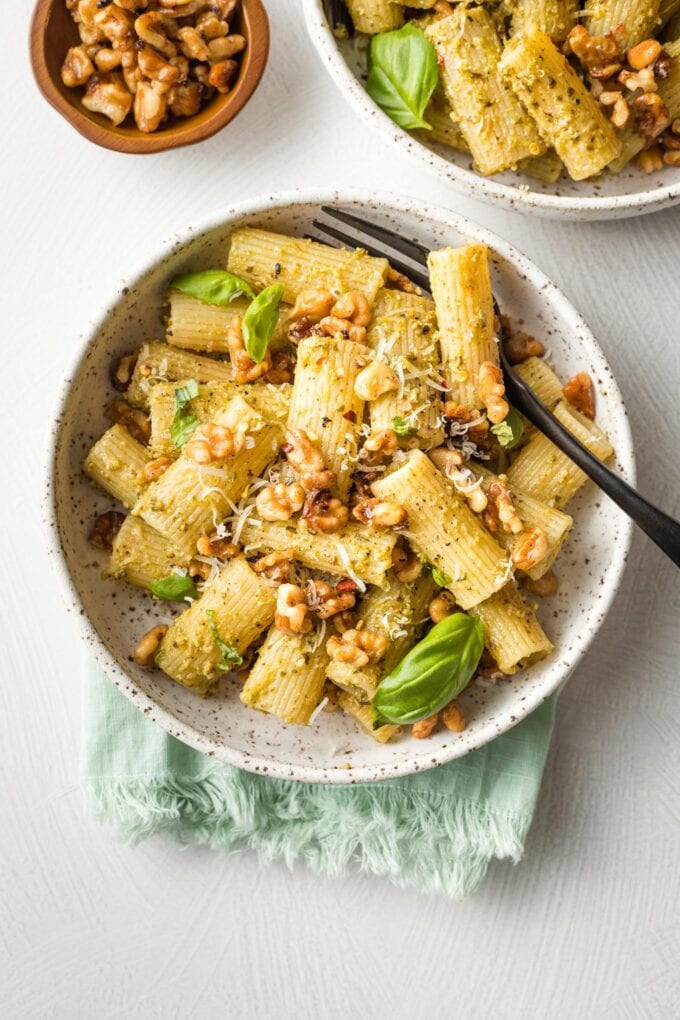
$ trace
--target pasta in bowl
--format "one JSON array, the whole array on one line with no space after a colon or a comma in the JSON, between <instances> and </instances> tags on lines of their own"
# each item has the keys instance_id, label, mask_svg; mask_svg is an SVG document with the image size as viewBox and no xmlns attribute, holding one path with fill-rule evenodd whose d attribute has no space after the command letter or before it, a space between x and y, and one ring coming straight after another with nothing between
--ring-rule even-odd
<instances>
[{"instance_id":1,"label":"pasta in bowl","mask_svg":"<svg viewBox=\"0 0 680 1020\"><path fill-rule=\"evenodd\" d=\"M619 580L629 536L629 525L591 492L580 474L505 402L495 343L492 289L515 331L509 343L519 370L566 424L604 458L614 454L629 477L633 460L623 406L605 361L580 318L538 270L489 232L441 211L343 196L343 203L411 233L429 246L430 298L383 259L303 239L327 194L229 211L132 282L94 333L72 374L59 414L50 470L48 516L73 608L86 608L82 631L110 676L150 716L192 746L243 768L310 781L355 782L403 774L449 761L510 727L558 687L592 638ZM555 591L552 564L562 545L558 590L537 616L535 598ZM598 425L592 419L593 391L585 373L597 387ZM539 336L549 342L553 368L546 361Z\"/></svg>"},{"instance_id":2,"label":"pasta in bowl","mask_svg":"<svg viewBox=\"0 0 680 1020\"><path fill-rule=\"evenodd\" d=\"M589 219L629 216L670 206L680 199L680 9L674 1L647 0L642 4L619 0L589 0L584 5L568 0L496 0L492 3L450 3L446 0L412 0L407 5L386 0L304 0L308 29L337 85L372 126L463 191L485 200L547 216Z\"/></svg>"}]
</instances>

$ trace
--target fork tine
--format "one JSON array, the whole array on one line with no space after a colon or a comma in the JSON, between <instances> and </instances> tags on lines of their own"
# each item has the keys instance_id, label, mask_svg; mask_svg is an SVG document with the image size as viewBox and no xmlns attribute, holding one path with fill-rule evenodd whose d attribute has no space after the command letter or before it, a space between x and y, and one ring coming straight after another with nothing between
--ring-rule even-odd
<instances>
[{"instance_id":1,"label":"fork tine","mask_svg":"<svg viewBox=\"0 0 680 1020\"><path fill-rule=\"evenodd\" d=\"M393 268L404 275L415 283L426 292L429 293L429 280L426 274L394 258L390 253L368 244L318 220L314 220L313 223L315 227L337 240L348 247L353 248L359 246L365 249L371 256L379 258L387 258ZM318 240L312 236L311 240ZM328 243L324 241L320 243Z\"/></svg>"},{"instance_id":2,"label":"fork tine","mask_svg":"<svg viewBox=\"0 0 680 1020\"><path fill-rule=\"evenodd\" d=\"M328 215L373 237L386 243L396 250L417 262L423 266L427 265L428 248L416 242L408 240L392 230L371 222L342 210L322 205L322 211Z\"/></svg>"}]
</instances>

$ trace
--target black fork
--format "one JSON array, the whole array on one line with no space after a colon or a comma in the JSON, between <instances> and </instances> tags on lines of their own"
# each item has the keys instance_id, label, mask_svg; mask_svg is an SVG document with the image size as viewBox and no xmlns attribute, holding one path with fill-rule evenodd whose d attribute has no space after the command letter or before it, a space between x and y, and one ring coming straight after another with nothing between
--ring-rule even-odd
<instances>
[{"instance_id":1,"label":"black fork","mask_svg":"<svg viewBox=\"0 0 680 1020\"><path fill-rule=\"evenodd\" d=\"M327 19L332 30L344 29L350 39L354 34L354 27L352 19L346 6L343 0L323 0L323 6Z\"/></svg>"},{"instance_id":2,"label":"black fork","mask_svg":"<svg viewBox=\"0 0 680 1020\"><path fill-rule=\"evenodd\" d=\"M680 567L680 523L646 500L595 456L540 402L532 390L515 371L507 356L504 345L505 335L498 305L494 300L498 321L499 354L507 395L512 404L596 483L676 565ZM391 265L429 293L427 266L428 249L423 245L381 225L373 223L344 210L323 206L321 211L333 221L330 225L320 220L313 220L316 229L349 248L361 247L375 257L388 258ZM337 227L336 221L370 238L373 243ZM393 251L408 259L408 263L394 256ZM330 243L325 239L313 237L323 243Z\"/></svg>"}]
</instances>

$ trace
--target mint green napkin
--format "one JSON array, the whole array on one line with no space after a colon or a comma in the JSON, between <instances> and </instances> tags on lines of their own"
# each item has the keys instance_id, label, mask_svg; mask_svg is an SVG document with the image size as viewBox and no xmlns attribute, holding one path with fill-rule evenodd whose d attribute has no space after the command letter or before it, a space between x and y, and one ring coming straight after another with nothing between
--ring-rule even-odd
<instances>
[{"instance_id":1,"label":"mint green napkin","mask_svg":"<svg viewBox=\"0 0 680 1020\"><path fill-rule=\"evenodd\" d=\"M289 864L301 858L315 871L337 876L350 865L398 884L447 894L456 900L470 894L483 878L492 857L520 860L537 798L552 730L555 699L549 699L525 721L484 747L454 763L403 779L347 787L307 784L263 777L220 764L184 745L150 721L88 660L84 674L83 788L96 817L113 824L124 838L134 843L163 831L183 842L201 843L224 851L252 848L264 863L281 857Z\"/></svg>"}]
</instances>

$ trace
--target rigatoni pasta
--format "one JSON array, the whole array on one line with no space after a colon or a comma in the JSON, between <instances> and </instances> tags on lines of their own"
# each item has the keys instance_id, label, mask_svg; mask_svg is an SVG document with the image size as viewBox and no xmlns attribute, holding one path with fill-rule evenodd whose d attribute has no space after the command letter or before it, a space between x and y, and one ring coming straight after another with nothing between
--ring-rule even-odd
<instances>
[{"instance_id":1,"label":"rigatoni pasta","mask_svg":"<svg viewBox=\"0 0 680 1020\"><path fill-rule=\"evenodd\" d=\"M437 51L444 89L462 133L474 158L476 168L484 175L491 175L516 166L522 159L542 154L546 147L531 117L527 114L510 87L497 73L502 49L492 18L483 7L470 8L460 4L449 17L434 22L424 31Z\"/></svg>"},{"instance_id":2,"label":"rigatoni pasta","mask_svg":"<svg viewBox=\"0 0 680 1020\"><path fill-rule=\"evenodd\" d=\"M678 35L678 3L674 0L587 0L582 8L577 0L473 0L452 3L404 5L383 0L355 1L355 29L371 35L366 86L369 95L400 127L413 131L425 145L443 145L472 157L471 167L486 177L509 171L553 185L565 171L574 181L588 180L605 173L617 173L632 160L646 173L677 165L680 137L673 85L667 85L679 59L670 46ZM386 12L396 23L387 28ZM367 9L383 16L365 17Z\"/></svg>"},{"instance_id":3,"label":"rigatoni pasta","mask_svg":"<svg viewBox=\"0 0 680 1020\"><path fill-rule=\"evenodd\" d=\"M414 739L423 739L440 723L457 733L466 725L459 693L481 670L500 679L551 653L553 646L519 587L546 597L559 586L553 566L574 522L563 508L586 477L537 430L525 430L507 401L499 361L488 249L480 243L430 253L431 298L382 260L249 227L234 233L226 270L199 271L168 282L171 312L166 342L150 340L115 364L111 381L125 397L107 405L115 424L94 443L83 464L86 476L120 506L98 516L90 536L93 545L109 554L101 575L174 605L173 615L140 637L133 659L202 695L220 696L220 677L239 672L242 706L295 726L308 725L336 707L379 743L398 738L408 724ZM613 453L607 437L594 421L594 388L584 372L565 383L536 355L543 345L505 325L518 372L562 422L602 459Z\"/></svg>"}]
</instances>

